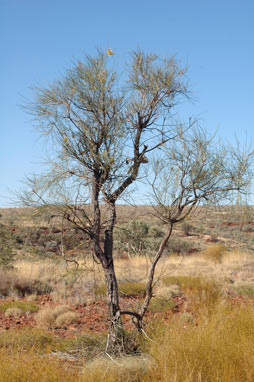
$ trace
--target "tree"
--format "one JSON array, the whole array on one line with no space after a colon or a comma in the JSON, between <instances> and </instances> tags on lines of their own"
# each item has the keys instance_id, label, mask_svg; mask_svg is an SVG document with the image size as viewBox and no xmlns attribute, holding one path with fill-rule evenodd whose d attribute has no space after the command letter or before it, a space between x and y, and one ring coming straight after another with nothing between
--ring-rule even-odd
<instances>
[{"instance_id":1,"label":"tree","mask_svg":"<svg viewBox=\"0 0 254 382\"><path fill-rule=\"evenodd\" d=\"M121 76L109 66L111 58L101 51L94 57L86 57L84 62L78 61L66 74L63 79L44 89L37 89L35 101L25 105L34 116L41 134L51 139L54 157L48 161L48 170L42 175L28 178L29 189L25 190L20 198L28 206L47 206L89 236L92 244L93 255L100 263L104 271L107 293L109 328L107 351L120 352L124 350L124 336L122 328L121 315L126 314L132 315L138 328L142 329L142 321L151 299L155 268L171 235L174 224L183 220L200 201L209 199L213 196L244 189L246 168L239 165L245 163L241 156L235 158L235 165L225 181L222 180L226 164L223 156L208 151L209 142L203 136L196 134L190 149L186 132L195 123L178 124L172 112L177 103L188 95L185 77L186 69L181 68L173 57L160 60L156 55L137 51L132 53L129 67L124 76ZM156 206L160 211L160 217L166 225L167 229L151 265L144 304L139 312L124 312L120 309L117 283L114 266L113 253L113 236L116 219L116 203L142 175L148 181L151 176L144 173L153 152L160 152L164 167L168 159L170 165L163 169L158 158L153 169L155 179L151 184L156 200ZM170 190L171 200L162 200L160 195L169 195ZM158 185L159 179L163 178L162 189ZM124 86L122 77L127 80ZM195 147L200 150L192 152ZM212 166L207 169L208 163Z\"/></svg>"}]
</instances>

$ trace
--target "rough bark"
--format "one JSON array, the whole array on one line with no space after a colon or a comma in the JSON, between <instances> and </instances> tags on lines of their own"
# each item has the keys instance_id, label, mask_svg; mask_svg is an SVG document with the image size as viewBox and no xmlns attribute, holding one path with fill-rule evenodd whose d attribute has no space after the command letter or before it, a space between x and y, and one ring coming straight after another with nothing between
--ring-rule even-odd
<instances>
[{"instance_id":1,"label":"rough bark","mask_svg":"<svg viewBox=\"0 0 254 382\"><path fill-rule=\"evenodd\" d=\"M124 346L124 333L122 325L119 301L118 286L115 271L113 257L113 230L115 223L116 214L115 207L115 203L109 203L107 207L108 208L107 221L106 227L104 233L104 260L103 265L106 283L107 296L108 314L108 322L109 326L107 346L107 351L115 353L121 353L125 351Z\"/></svg>"}]
</instances>

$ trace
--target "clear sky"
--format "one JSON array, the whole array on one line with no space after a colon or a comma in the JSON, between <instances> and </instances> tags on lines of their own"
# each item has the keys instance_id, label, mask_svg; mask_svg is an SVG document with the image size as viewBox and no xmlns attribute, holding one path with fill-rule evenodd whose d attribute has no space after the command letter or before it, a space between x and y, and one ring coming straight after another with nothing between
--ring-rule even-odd
<instances>
[{"instance_id":1,"label":"clear sky","mask_svg":"<svg viewBox=\"0 0 254 382\"><path fill-rule=\"evenodd\" d=\"M30 173L39 172L41 159L45 153L44 147L32 127L31 117L26 114L19 105L23 103L22 96L33 100L33 93L29 88L38 86L42 87L59 78L72 63L75 58L82 58L86 53L94 54L97 48L105 49L110 48L115 52L114 59L118 65L127 60L129 52L137 48L162 55L174 54L183 64L188 66L188 78L195 101L182 107L184 115L200 116L210 132L218 131L218 135L231 143L236 134L240 140L254 139L254 101L253 97L254 81L254 0L248 0L130 0L126 1L116 0L0 0L0 40L1 44L0 77L0 207L12 206L9 199L9 189L16 191L22 186L21 180Z\"/></svg>"}]
</instances>

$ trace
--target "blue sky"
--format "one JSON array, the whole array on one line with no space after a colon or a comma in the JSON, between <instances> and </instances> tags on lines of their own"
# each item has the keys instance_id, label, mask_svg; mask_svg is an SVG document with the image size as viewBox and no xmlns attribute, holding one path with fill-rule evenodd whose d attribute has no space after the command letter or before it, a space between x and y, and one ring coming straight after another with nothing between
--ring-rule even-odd
<instances>
[{"instance_id":1,"label":"blue sky","mask_svg":"<svg viewBox=\"0 0 254 382\"><path fill-rule=\"evenodd\" d=\"M137 48L162 55L174 54L183 64L188 66L188 78L195 101L180 107L184 115L200 116L210 132L215 132L230 143L236 134L240 140L253 139L254 127L253 99L254 79L253 71L254 63L254 0L206 0L158 0L98 1L73 0L0 0L0 36L1 46L0 75L1 79L0 96L1 111L0 116L0 207L11 206L9 189L18 190L22 185L21 181L25 176L41 170L41 159L45 153L45 148L32 127L31 117L26 114L19 105L23 102L21 97L34 98L30 87L42 87L59 78L67 68L71 67L74 59L83 57L85 53L94 54L97 48L106 49L110 47L115 52L114 59L118 66L128 59L128 53Z\"/></svg>"}]
</instances>

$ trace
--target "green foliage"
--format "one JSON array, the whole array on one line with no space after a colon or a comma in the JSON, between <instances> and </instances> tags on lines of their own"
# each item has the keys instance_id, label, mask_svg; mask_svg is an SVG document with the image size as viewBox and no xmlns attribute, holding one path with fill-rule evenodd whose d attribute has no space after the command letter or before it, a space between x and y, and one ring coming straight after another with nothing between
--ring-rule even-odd
<instances>
[{"instance_id":1,"label":"green foliage","mask_svg":"<svg viewBox=\"0 0 254 382\"><path fill-rule=\"evenodd\" d=\"M0 382L47 382L81 382L85 380L77 374L79 373L68 366L63 361L48 355L41 356L34 349L23 352L14 351L12 353L5 349L0 349Z\"/></svg>"},{"instance_id":2,"label":"green foliage","mask_svg":"<svg viewBox=\"0 0 254 382\"><path fill-rule=\"evenodd\" d=\"M132 296L134 295L143 296L145 295L146 285L144 282L127 282L125 283L120 283L119 286L119 293L125 296Z\"/></svg>"},{"instance_id":3,"label":"green foliage","mask_svg":"<svg viewBox=\"0 0 254 382\"><path fill-rule=\"evenodd\" d=\"M181 227L185 235L188 235L186 236L190 235L190 233L193 228L193 227L190 223L186 222L184 222Z\"/></svg>"},{"instance_id":4,"label":"green foliage","mask_svg":"<svg viewBox=\"0 0 254 382\"><path fill-rule=\"evenodd\" d=\"M105 333L94 334L83 333L79 335L72 338L55 338L54 347L55 350L68 352L73 350L78 351L82 351L82 355L84 355L89 358L97 354L102 353L106 346L107 337Z\"/></svg>"},{"instance_id":5,"label":"green foliage","mask_svg":"<svg viewBox=\"0 0 254 382\"><path fill-rule=\"evenodd\" d=\"M33 347L34 351L38 350L39 352L48 350L49 348L53 348L56 342L56 340L53 335L45 331L34 329L29 328L29 329L16 330L2 331L0 333L0 348L9 348L13 349L15 348L20 351L32 349Z\"/></svg>"},{"instance_id":6,"label":"green foliage","mask_svg":"<svg viewBox=\"0 0 254 382\"><path fill-rule=\"evenodd\" d=\"M162 282L166 285L170 285L174 284L178 285L184 292L187 296L189 301L192 305L197 312L201 309L206 310L208 314L212 314L216 305L220 301L222 296L221 285L217 282L211 279L205 279L200 277L186 276L172 276L168 277L163 277Z\"/></svg>"},{"instance_id":7,"label":"green foliage","mask_svg":"<svg viewBox=\"0 0 254 382\"><path fill-rule=\"evenodd\" d=\"M165 312L169 310L173 310L177 307L177 303L175 302L171 299L166 299L162 297L156 297L152 299L147 310L155 313L158 312Z\"/></svg>"},{"instance_id":8,"label":"green foliage","mask_svg":"<svg viewBox=\"0 0 254 382\"><path fill-rule=\"evenodd\" d=\"M22 313L30 312L33 313L38 311L39 309L38 305L35 304L31 302L25 301L6 301L0 304L0 310L1 312L5 312L8 309L13 308L17 308L21 309Z\"/></svg>"},{"instance_id":9,"label":"green foliage","mask_svg":"<svg viewBox=\"0 0 254 382\"><path fill-rule=\"evenodd\" d=\"M15 253L14 255L13 248L13 239L10 231L2 224L0 224L0 267L9 265L14 259Z\"/></svg>"},{"instance_id":10,"label":"green foliage","mask_svg":"<svg viewBox=\"0 0 254 382\"><path fill-rule=\"evenodd\" d=\"M134 221L130 221L126 223L119 225L116 227L114 243L115 249L120 253L127 252L131 255L144 254L152 252L158 249L159 245L164 234L164 232L154 225L141 220Z\"/></svg>"},{"instance_id":11,"label":"green foliage","mask_svg":"<svg viewBox=\"0 0 254 382\"><path fill-rule=\"evenodd\" d=\"M54 336L51 332L42 329L26 328L28 329L3 331L0 332L0 349L3 348L22 351L33 349L34 352L47 353L50 351L69 352L71 351L82 352L82 354L89 358L103 351L106 345L106 334L83 334L70 338L63 338Z\"/></svg>"},{"instance_id":12,"label":"green foliage","mask_svg":"<svg viewBox=\"0 0 254 382\"><path fill-rule=\"evenodd\" d=\"M242 296L254 297L254 286L252 285L240 285L233 288L234 291L237 295Z\"/></svg>"},{"instance_id":13,"label":"green foliage","mask_svg":"<svg viewBox=\"0 0 254 382\"><path fill-rule=\"evenodd\" d=\"M144 282L127 282L123 283L118 284L118 290L120 295L128 297L129 296L137 296L142 297L145 295L146 285ZM99 297L106 296L106 289L105 285L101 284L95 287L95 295Z\"/></svg>"},{"instance_id":14,"label":"green foliage","mask_svg":"<svg viewBox=\"0 0 254 382\"><path fill-rule=\"evenodd\" d=\"M172 238L170 238L167 244L167 250L169 254L174 253L179 255L180 254L187 254L191 252L193 248L192 247L191 243L188 242L184 240Z\"/></svg>"}]
</instances>

